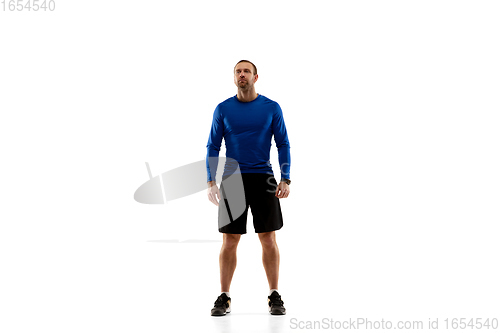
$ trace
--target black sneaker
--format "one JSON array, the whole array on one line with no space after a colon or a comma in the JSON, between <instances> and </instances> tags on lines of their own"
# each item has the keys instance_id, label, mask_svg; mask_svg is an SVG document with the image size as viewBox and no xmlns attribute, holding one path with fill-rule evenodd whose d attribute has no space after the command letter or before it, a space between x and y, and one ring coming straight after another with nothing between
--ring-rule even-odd
<instances>
[{"instance_id":1,"label":"black sneaker","mask_svg":"<svg viewBox=\"0 0 500 333\"><path fill-rule=\"evenodd\" d=\"M270 314L275 315L284 315L286 314L286 310L283 305L284 303L281 299L281 297L277 291L273 291L271 295L269 297L268 295L268 300L269 310Z\"/></svg>"},{"instance_id":2,"label":"black sneaker","mask_svg":"<svg viewBox=\"0 0 500 333\"><path fill-rule=\"evenodd\" d=\"M211 311L211 315L214 316L223 316L231 312L230 303L231 305L231 298L229 297L224 293L222 293L217 299L214 304L214 306Z\"/></svg>"}]
</instances>

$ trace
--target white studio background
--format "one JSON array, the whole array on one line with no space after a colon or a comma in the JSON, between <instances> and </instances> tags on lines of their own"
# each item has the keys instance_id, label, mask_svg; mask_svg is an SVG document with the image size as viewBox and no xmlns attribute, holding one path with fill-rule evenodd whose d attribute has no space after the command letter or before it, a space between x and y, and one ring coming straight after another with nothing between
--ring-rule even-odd
<instances>
[{"instance_id":1,"label":"white studio background","mask_svg":"<svg viewBox=\"0 0 500 333\"><path fill-rule=\"evenodd\" d=\"M0 331L5 332L28 332L48 329L52 332L120 332L211 331L290 331L290 319L307 320L365 318L376 320L418 320L499 316L498 253L500 166L499 148L500 6L496 1L320 1L309 2L149 1L56 1L55 12L0 11L0 137L2 141L0 240ZM249 233L242 238L231 292L234 303L232 317L214 321L208 313L219 292L217 209L202 192L161 205L145 205L134 202L133 193L149 176L144 162L149 162L153 175L204 159L213 112L218 103L237 93L231 77L234 64L243 58L253 61L259 70L258 92L278 102L283 110L291 146L291 196L281 200L285 226L277 235L281 253L280 289L289 313L283 319L270 319L266 314L267 283L261 261L261 250L249 216ZM271 162L279 178L277 151L273 140ZM189 239L207 242L176 242Z\"/></svg>"}]
</instances>

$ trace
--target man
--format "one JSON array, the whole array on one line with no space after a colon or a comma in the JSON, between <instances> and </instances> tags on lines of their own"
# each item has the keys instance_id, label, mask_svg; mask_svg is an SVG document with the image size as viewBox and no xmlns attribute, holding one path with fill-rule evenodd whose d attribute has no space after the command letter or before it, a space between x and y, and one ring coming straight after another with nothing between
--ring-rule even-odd
<instances>
[{"instance_id":1,"label":"man","mask_svg":"<svg viewBox=\"0 0 500 333\"><path fill-rule=\"evenodd\" d=\"M217 299L211 312L212 316L222 316L231 311L230 285L236 266L236 251L241 235L246 233L248 206L252 211L254 228L260 239L263 251L263 263L269 284L268 307L270 314L283 316L286 312L278 290L279 262L280 257L276 241L275 231L281 229L283 221L279 199L287 198L290 192L290 147L283 115L279 104L262 95L256 93L255 87L258 77L256 65L247 60L240 60L234 68L234 82L237 87L237 94L218 105L214 112L212 126L207 146L208 199L219 207L219 230L223 235L223 242L219 258L220 268L221 294ZM225 183L230 175L239 170L243 184L246 209L242 215L233 217L227 200L238 194ZM226 144L226 162L220 192L215 180L217 164L208 161L218 160L222 137ZM278 150L281 178L278 186L270 162L271 139L273 135ZM237 162L237 166L230 162L229 158ZM225 218L229 221L225 224L220 221Z\"/></svg>"}]
</instances>

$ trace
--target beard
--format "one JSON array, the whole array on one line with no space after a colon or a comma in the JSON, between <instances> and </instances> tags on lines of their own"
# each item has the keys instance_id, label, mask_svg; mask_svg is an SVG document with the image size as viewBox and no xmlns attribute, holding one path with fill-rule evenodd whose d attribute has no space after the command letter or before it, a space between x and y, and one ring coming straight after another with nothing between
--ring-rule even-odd
<instances>
[{"instance_id":1,"label":"beard","mask_svg":"<svg viewBox=\"0 0 500 333\"><path fill-rule=\"evenodd\" d=\"M238 88L242 89L244 90L249 88L250 86L249 87L249 82L247 81L242 81L244 82L238 81Z\"/></svg>"}]
</instances>

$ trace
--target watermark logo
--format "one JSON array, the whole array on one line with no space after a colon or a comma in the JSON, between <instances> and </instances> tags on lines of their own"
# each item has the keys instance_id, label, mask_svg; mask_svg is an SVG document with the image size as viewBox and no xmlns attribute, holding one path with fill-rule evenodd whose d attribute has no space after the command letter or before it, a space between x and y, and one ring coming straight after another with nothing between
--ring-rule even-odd
<instances>
[{"instance_id":1,"label":"watermark logo","mask_svg":"<svg viewBox=\"0 0 500 333\"><path fill-rule=\"evenodd\" d=\"M232 158L220 157L209 157L207 159L184 165L155 176L152 175L151 170L147 161L146 165L149 176L149 180L144 183L135 191L134 196L135 201L144 204L166 204L170 201L185 197L207 189L207 164L211 173L211 179L216 181L216 184L220 184L221 199L218 205L222 206L220 210L219 227L220 228L234 221L244 213L246 208L246 202L242 177L238 162Z\"/></svg>"}]
</instances>

